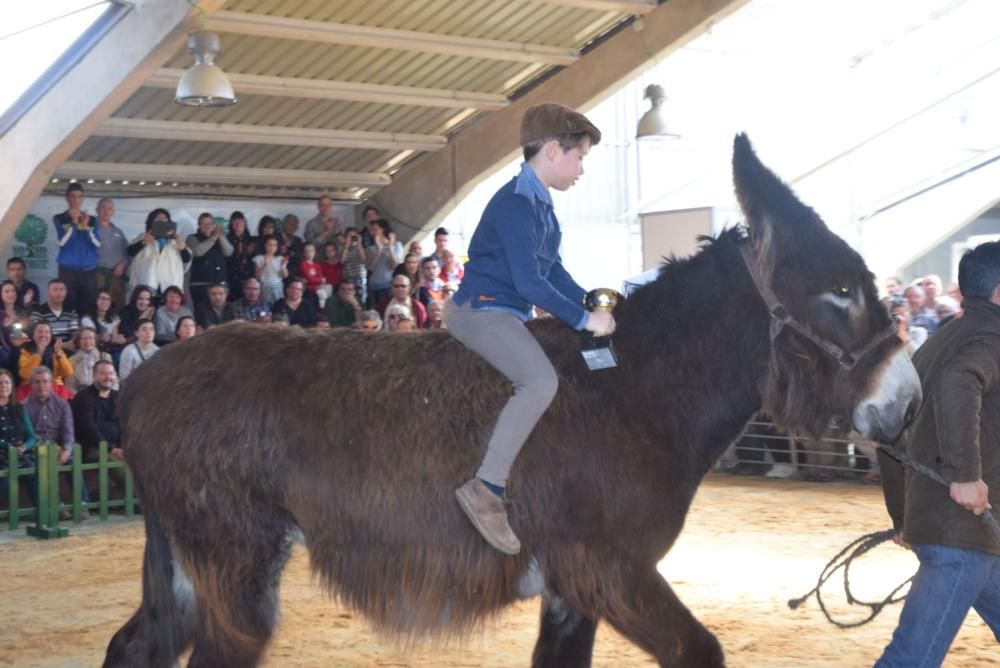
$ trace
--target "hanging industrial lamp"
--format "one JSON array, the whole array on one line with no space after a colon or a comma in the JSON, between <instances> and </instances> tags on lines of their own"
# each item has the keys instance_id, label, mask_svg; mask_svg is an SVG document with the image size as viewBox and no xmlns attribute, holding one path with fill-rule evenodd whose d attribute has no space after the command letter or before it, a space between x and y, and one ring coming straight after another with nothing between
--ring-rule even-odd
<instances>
[{"instance_id":1,"label":"hanging industrial lamp","mask_svg":"<svg viewBox=\"0 0 1000 668\"><path fill-rule=\"evenodd\" d=\"M666 99L664 87L654 84L646 87L644 94L644 99L649 99L651 103L650 109L645 112L639 121L636 133L637 139L649 139L672 140L680 139L680 135L672 130L668 124L663 106Z\"/></svg>"},{"instance_id":2,"label":"hanging industrial lamp","mask_svg":"<svg viewBox=\"0 0 1000 668\"><path fill-rule=\"evenodd\" d=\"M221 52L221 41L215 33L207 31L197 31L188 36L187 51L192 54L195 63L184 72L177 86L174 102L189 106L204 107L229 106L235 104L237 100L233 87L223 70L213 63L215 56Z\"/></svg>"}]
</instances>

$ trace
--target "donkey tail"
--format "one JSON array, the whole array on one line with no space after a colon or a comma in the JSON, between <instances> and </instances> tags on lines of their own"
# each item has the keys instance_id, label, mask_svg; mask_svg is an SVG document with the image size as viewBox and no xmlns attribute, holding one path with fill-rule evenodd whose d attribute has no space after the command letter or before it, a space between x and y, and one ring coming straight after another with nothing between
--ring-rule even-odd
<instances>
[{"instance_id":1,"label":"donkey tail","mask_svg":"<svg viewBox=\"0 0 1000 668\"><path fill-rule=\"evenodd\" d=\"M144 514L147 535L143 564L143 591L141 605L128 622L115 633L108 646L104 663L105 668L144 666L154 668L174 666L179 656L190 644L195 624L195 598L191 584L179 563L175 559L170 542L151 508L145 507Z\"/></svg>"}]
</instances>

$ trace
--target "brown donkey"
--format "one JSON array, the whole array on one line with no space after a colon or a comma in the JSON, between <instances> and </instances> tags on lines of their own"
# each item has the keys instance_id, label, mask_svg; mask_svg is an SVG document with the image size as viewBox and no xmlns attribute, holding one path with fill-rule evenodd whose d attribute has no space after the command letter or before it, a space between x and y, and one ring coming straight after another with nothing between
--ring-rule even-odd
<instances>
[{"instance_id":1,"label":"brown donkey","mask_svg":"<svg viewBox=\"0 0 1000 668\"><path fill-rule=\"evenodd\" d=\"M490 430L511 388L499 374L444 333L393 334L287 330L237 322L164 350L140 367L124 386L121 409L125 450L143 500L147 533L141 607L110 641L105 666L170 666L192 645L191 666L252 666L259 663L279 617L279 580L293 541L303 540L323 586L345 604L363 613L377 629L400 639L470 633L520 597L544 596L535 666L589 666L596 625L603 619L666 666L722 666L725 656L715 637L693 617L655 568L677 538L698 483L752 415L763 408L785 429L818 433L834 418L872 437L893 438L920 399L918 379L891 327L865 263L757 159L744 135L735 140L734 179L748 229L726 231L691 258L667 262L657 280L637 291L616 309L618 368L590 373L580 357L577 334L553 319L530 324L560 373L560 392L518 458L510 479L511 521L525 548L509 558L486 545L461 513L451 491L474 473ZM796 321L779 328L769 311Z\"/></svg>"}]
</instances>

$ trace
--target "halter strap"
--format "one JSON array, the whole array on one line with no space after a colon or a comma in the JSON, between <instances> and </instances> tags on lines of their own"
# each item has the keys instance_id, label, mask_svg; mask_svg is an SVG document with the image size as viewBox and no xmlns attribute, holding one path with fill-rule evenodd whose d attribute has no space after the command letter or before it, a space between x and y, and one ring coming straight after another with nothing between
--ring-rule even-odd
<instances>
[{"instance_id":1,"label":"halter strap","mask_svg":"<svg viewBox=\"0 0 1000 668\"><path fill-rule=\"evenodd\" d=\"M880 333L859 350L849 352L833 342L815 333L806 325L798 321L779 300L770 287L764 281L758 269L756 261L748 245L740 245L741 255L756 288L771 315L770 330L770 339L773 346L775 340L786 325L808 339L833 358L843 370L849 372L868 354L885 340L896 334L896 329L891 327Z\"/></svg>"}]
</instances>

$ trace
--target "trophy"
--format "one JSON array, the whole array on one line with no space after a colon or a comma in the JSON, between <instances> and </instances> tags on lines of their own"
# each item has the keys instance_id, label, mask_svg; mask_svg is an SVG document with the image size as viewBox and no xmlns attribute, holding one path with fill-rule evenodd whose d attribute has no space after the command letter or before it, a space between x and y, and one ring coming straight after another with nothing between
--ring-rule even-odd
<instances>
[{"instance_id":1,"label":"trophy","mask_svg":"<svg viewBox=\"0 0 1000 668\"><path fill-rule=\"evenodd\" d=\"M585 330L581 336L581 353L588 368L592 371L616 367L618 363L610 336L596 336ZM609 288L599 288L586 293L584 304L588 311L601 311L612 312L623 295Z\"/></svg>"}]
</instances>

